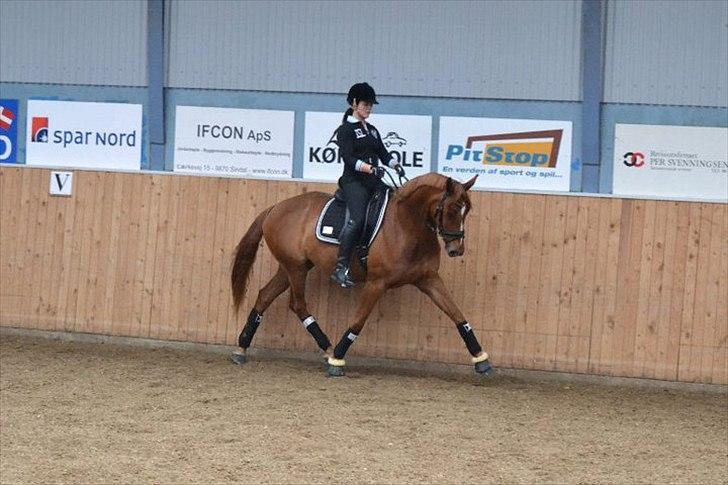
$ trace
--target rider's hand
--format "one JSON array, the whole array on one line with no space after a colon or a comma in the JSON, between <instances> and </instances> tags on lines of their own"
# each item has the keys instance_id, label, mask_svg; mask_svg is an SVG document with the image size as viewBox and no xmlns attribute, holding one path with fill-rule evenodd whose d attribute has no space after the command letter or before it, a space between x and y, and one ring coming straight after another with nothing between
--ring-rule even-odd
<instances>
[{"instance_id":1,"label":"rider's hand","mask_svg":"<svg viewBox=\"0 0 728 485\"><path fill-rule=\"evenodd\" d=\"M385 173L385 171L383 167L379 166L371 166L371 171L370 173L380 179L384 177Z\"/></svg>"},{"instance_id":2,"label":"rider's hand","mask_svg":"<svg viewBox=\"0 0 728 485\"><path fill-rule=\"evenodd\" d=\"M399 177L403 177L405 176L405 172L403 167L398 163L396 163L392 168L395 170Z\"/></svg>"}]
</instances>

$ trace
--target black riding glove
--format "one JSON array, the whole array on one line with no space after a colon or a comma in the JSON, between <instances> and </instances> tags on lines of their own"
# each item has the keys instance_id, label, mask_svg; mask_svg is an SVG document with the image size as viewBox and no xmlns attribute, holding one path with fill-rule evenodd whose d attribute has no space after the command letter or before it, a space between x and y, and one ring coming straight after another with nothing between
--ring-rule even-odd
<instances>
[{"instance_id":1,"label":"black riding glove","mask_svg":"<svg viewBox=\"0 0 728 485\"><path fill-rule=\"evenodd\" d=\"M405 171L403 167L398 163L396 163L392 168L394 169L399 177L404 177L405 175Z\"/></svg>"},{"instance_id":2,"label":"black riding glove","mask_svg":"<svg viewBox=\"0 0 728 485\"><path fill-rule=\"evenodd\" d=\"M385 173L385 171L383 167L379 166L372 166L371 169L371 174L375 176L380 179L384 177Z\"/></svg>"}]
</instances>

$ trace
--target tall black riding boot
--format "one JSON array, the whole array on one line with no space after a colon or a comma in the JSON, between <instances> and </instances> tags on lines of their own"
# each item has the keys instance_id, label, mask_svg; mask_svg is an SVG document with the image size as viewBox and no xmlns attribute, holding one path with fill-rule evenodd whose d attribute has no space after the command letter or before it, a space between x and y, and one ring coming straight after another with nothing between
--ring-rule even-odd
<instances>
[{"instance_id":1,"label":"tall black riding boot","mask_svg":"<svg viewBox=\"0 0 728 485\"><path fill-rule=\"evenodd\" d=\"M353 286L354 282L349 275L349 266L353 249L357 241L358 231L354 222L350 219L343 227L339 236L340 245L336 265L332 274L331 279L342 287L349 288Z\"/></svg>"}]
</instances>

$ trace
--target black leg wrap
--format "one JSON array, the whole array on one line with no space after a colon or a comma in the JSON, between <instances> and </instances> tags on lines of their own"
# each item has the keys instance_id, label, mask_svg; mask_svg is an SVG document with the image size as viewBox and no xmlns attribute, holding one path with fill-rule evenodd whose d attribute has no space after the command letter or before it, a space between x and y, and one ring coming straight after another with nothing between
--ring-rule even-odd
<instances>
[{"instance_id":1,"label":"black leg wrap","mask_svg":"<svg viewBox=\"0 0 728 485\"><path fill-rule=\"evenodd\" d=\"M482 350L482 349L475 336L471 326L467 321L457 324L457 328L461 336L465 343L468 350L474 357L478 355Z\"/></svg>"},{"instance_id":2,"label":"black leg wrap","mask_svg":"<svg viewBox=\"0 0 728 485\"><path fill-rule=\"evenodd\" d=\"M250 313L246 324L239 336L238 342L239 346L245 349L249 347L254 336L262 320L262 314L260 314L253 308Z\"/></svg>"},{"instance_id":3,"label":"black leg wrap","mask_svg":"<svg viewBox=\"0 0 728 485\"><path fill-rule=\"evenodd\" d=\"M358 335L354 333L351 329L347 329L347 331L343 335L341 339L337 345L334 350L334 357L337 359L343 359L346 353L351 345Z\"/></svg>"},{"instance_id":4,"label":"black leg wrap","mask_svg":"<svg viewBox=\"0 0 728 485\"><path fill-rule=\"evenodd\" d=\"M306 329L313 337L321 350L326 351L331 345L330 341L320 328L318 324L313 317L314 316L310 316L303 320L302 323Z\"/></svg>"}]
</instances>

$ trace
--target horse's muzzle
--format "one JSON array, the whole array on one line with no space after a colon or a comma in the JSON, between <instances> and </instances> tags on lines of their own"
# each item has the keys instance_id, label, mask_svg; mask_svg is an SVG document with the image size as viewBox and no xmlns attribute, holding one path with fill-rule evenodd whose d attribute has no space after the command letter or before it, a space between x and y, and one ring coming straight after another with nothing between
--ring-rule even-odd
<instances>
[{"instance_id":1,"label":"horse's muzzle","mask_svg":"<svg viewBox=\"0 0 728 485\"><path fill-rule=\"evenodd\" d=\"M447 253L449 257L455 257L462 256L464 253L464 244L447 244L445 248Z\"/></svg>"}]
</instances>

